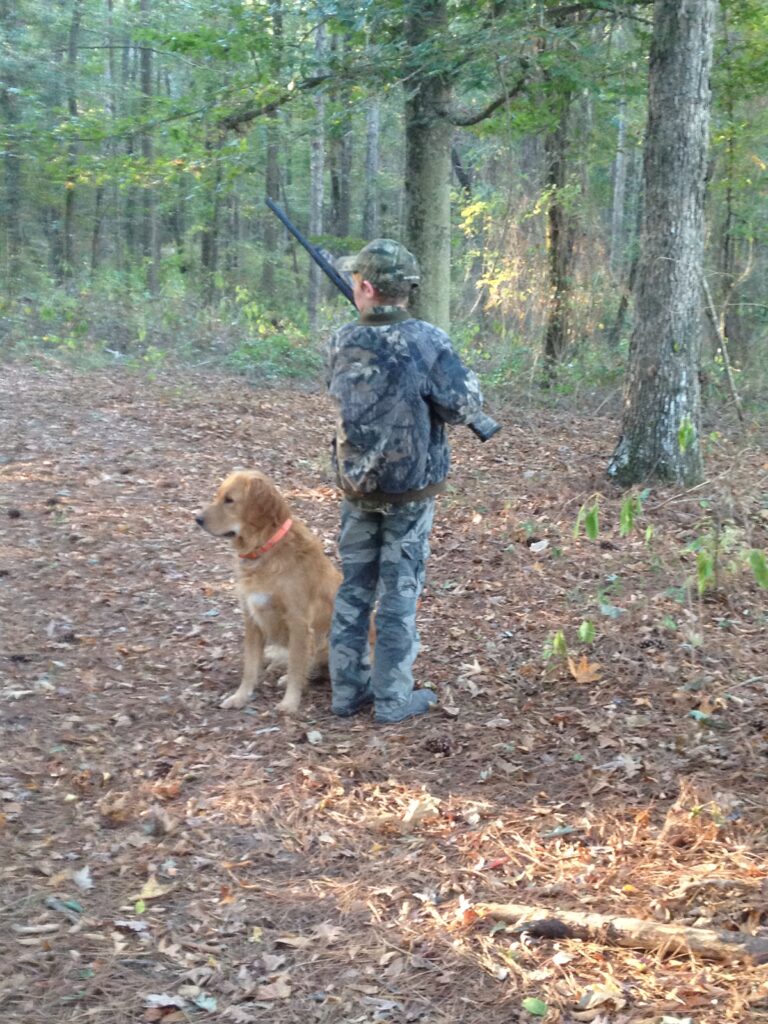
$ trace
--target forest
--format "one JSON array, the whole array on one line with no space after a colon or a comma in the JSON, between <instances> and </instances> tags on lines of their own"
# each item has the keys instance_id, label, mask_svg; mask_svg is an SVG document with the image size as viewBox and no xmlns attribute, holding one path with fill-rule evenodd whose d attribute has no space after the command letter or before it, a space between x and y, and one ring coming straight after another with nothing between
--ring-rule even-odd
<instances>
[{"instance_id":1,"label":"forest","mask_svg":"<svg viewBox=\"0 0 768 1024\"><path fill-rule=\"evenodd\" d=\"M754 1024L768 1020L768 804L764 783L768 738L768 411L768 0L0 0L0 1013L11 1024L162 1022L388 1024ZM405 242L422 266L413 313L442 327L477 376L500 432L484 444L462 427L450 430L454 466L438 507L419 622L418 680L440 699L424 719L376 731L369 718L334 719L327 683L314 685L296 717L277 716L273 677L242 711L219 707L238 679L242 642L228 549L194 526L219 481L236 466L263 469L336 558L339 498L327 453L335 417L324 385L327 341L355 312L265 203L268 198L331 260L382 236Z\"/></svg>"}]
</instances>

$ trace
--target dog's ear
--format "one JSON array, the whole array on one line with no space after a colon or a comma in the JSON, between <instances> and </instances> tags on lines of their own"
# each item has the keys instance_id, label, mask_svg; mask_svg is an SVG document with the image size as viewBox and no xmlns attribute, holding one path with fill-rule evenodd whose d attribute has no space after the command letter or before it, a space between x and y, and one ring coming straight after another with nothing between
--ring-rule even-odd
<instances>
[{"instance_id":1,"label":"dog's ear","mask_svg":"<svg viewBox=\"0 0 768 1024\"><path fill-rule=\"evenodd\" d=\"M248 476L245 492L245 519L254 526L267 526L277 528L289 517L289 510L286 503L278 491L270 481L260 473L253 473Z\"/></svg>"}]
</instances>

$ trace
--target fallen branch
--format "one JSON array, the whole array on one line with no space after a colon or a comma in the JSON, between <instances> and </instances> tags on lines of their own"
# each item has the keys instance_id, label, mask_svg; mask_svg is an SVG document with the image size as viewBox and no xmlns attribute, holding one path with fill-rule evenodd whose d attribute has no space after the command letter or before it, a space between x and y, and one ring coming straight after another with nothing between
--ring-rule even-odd
<instances>
[{"instance_id":1,"label":"fallen branch","mask_svg":"<svg viewBox=\"0 0 768 1024\"><path fill-rule=\"evenodd\" d=\"M600 914L563 911L517 904L476 904L473 909L477 915L516 924L518 929L536 937L555 939L575 938L645 950L654 950L665 954L687 952L704 958L724 961L743 960L759 964L768 963L768 937L758 937L736 932L725 932L627 917L611 918Z\"/></svg>"}]
</instances>

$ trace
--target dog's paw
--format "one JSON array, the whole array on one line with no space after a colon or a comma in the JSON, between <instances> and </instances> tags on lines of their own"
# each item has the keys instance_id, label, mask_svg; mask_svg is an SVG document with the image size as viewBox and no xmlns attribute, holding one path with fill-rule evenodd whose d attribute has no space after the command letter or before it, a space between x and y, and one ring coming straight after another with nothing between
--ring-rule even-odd
<instances>
[{"instance_id":1,"label":"dog's paw","mask_svg":"<svg viewBox=\"0 0 768 1024\"><path fill-rule=\"evenodd\" d=\"M242 709L248 702L248 697L237 691L221 701L219 707L223 709Z\"/></svg>"},{"instance_id":2,"label":"dog's paw","mask_svg":"<svg viewBox=\"0 0 768 1024\"><path fill-rule=\"evenodd\" d=\"M297 714L300 706L300 698L294 698L287 695L277 704L275 710L280 714L292 716Z\"/></svg>"}]
</instances>

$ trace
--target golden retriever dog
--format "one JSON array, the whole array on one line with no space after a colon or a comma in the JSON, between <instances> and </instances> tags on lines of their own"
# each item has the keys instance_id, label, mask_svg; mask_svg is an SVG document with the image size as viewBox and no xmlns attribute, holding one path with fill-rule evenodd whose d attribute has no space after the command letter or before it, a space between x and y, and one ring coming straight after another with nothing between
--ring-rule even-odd
<instances>
[{"instance_id":1,"label":"golden retriever dog","mask_svg":"<svg viewBox=\"0 0 768 1024\"><path fill-rule=\"evenodd\" d=\"M231 538L236 556L236 590L245 624L243 676L239 688L220 703L223 708L244 708L262 676L267 648L282 648L287 658L286 693L276 708L281 713L296 714L309 678L327 668L329 631L335 595L342 576L325 554L319 538L294 516L283 497L268 477L257 471L236 471L221 484L212 503L196 517L196 522L212 536Z\"/></svg>"}]
</instances>

